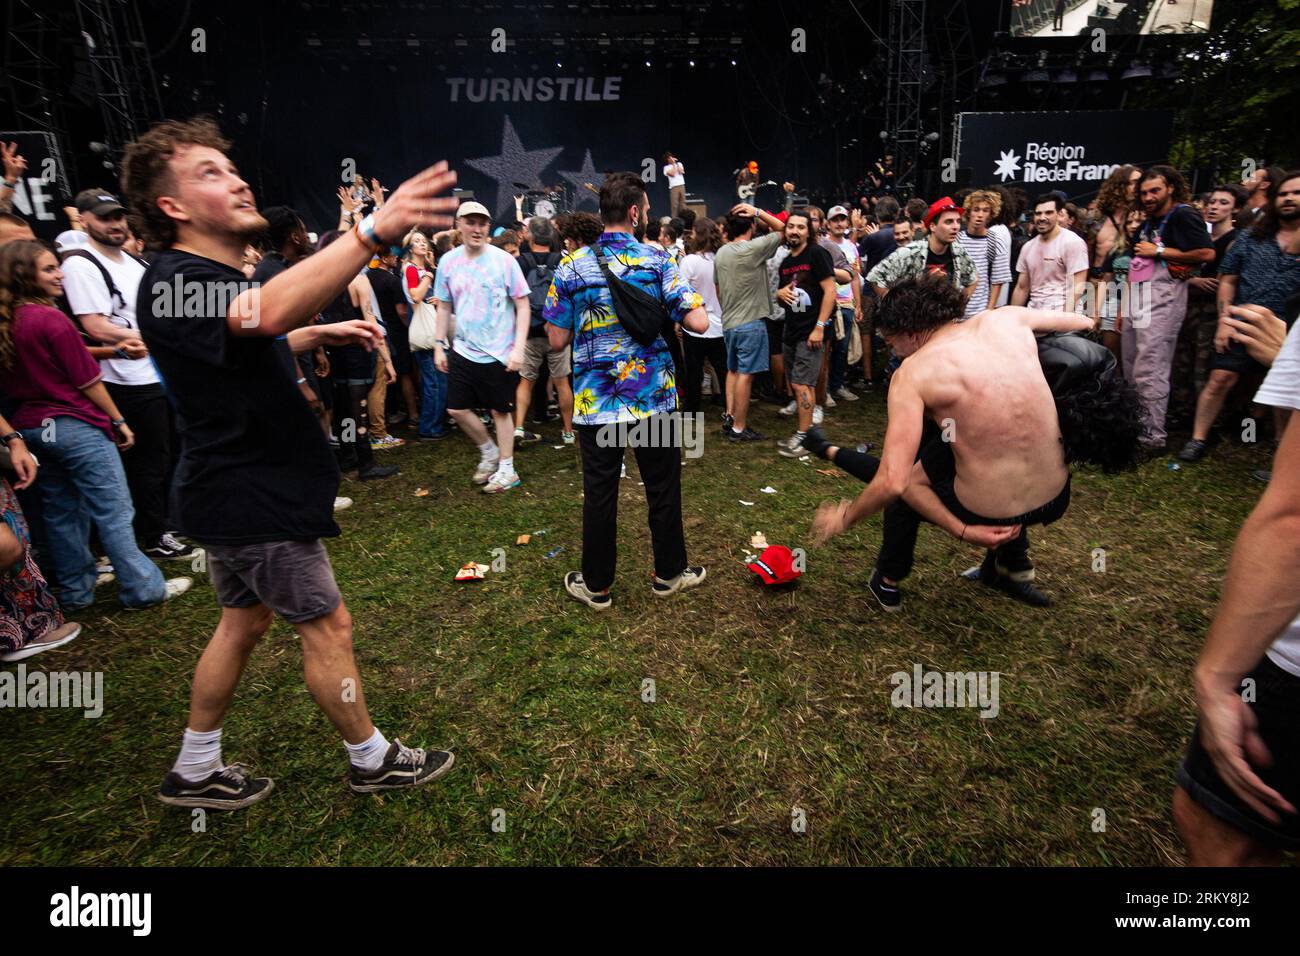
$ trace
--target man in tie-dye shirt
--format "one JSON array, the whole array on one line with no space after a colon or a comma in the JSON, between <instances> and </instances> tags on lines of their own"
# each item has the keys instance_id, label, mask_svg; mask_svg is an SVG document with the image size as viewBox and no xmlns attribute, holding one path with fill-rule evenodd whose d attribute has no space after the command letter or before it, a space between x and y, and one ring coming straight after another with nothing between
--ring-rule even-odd
<instances>
[{"instance_id":1,"label":"man in tie-dye shirt","mask_svg":"<svg viewBox=\"0 0 1300 956\"><path fill-rule=\"evenodd\" d=\"M577 599L598 610L610 607L609 588L615 576L617 491L625 450L632 447L645 485L655 561L654 594L663 597L703 582L705 569L688 565L681 518L680 447L682 434L673 361L662 336L645 347L623 330L599 262L604 257L613 275L661 301L672 319L694 331L705 332L709 321L700 295L681 279L673 262L662 252L638 240L649 217L649 202L641 178L632 172L608 176L599 195L605 231L593 246L584 246L565 256L557 269L544 309L551 349L572 348L575 424L583 456L584 508L583 571L566 574L566 589Z\"/></svg>"}]
</instances>

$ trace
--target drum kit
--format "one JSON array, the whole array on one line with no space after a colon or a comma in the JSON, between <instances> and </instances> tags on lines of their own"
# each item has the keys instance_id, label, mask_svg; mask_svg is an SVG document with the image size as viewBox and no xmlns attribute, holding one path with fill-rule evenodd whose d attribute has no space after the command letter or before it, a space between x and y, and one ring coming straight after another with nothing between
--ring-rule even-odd
<instances>
[{"instance_id":1,"label":"drum kit","mask_svg":"<svg viewBox=\"0 0 1300 956\"><path fill-rule=\"evenodd\" d=\"M513 187L521 190L523 195L522 212L525 217L535 217L553 218L558 213L572 209L571 190L562 185L555 185L548 187L534 188L525 183L513 182Z\"/></svg>"}]
</instances>

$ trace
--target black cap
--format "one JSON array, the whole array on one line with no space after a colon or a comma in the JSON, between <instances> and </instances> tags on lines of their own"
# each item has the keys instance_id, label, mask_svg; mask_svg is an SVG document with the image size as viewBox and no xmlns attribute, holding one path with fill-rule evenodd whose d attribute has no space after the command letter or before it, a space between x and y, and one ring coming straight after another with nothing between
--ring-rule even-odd
<instances>
[{"instance_id":1,"label":"black cap","mask_svg":"<svg viewBox=\"0 0 1300 956\"><path fill-rule=\"evenodd\" d=\"M114 195L103 190L95 189L87 189L78 193L74 202L76 209L81 213L89 212L101 217L107 217L124 210L123 206Z\"/></svg>"}]
</instances>

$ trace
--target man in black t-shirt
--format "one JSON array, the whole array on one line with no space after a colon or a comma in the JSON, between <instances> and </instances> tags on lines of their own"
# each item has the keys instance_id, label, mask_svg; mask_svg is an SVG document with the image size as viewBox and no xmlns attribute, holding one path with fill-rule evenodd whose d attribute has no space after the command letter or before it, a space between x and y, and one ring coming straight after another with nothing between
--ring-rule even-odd
<instances>
[{"instance_id":1,"label":"man in black t-shirt","mask_svg":"<svg viewBox=\"0 0 1300 956\"><path fill-rule=\"evenodd\" d=\"M785 241L790 253L780 262L777 297L785 313L783 353L786 375L794 391L797 405L798 427L794 435L778 445L779 453L785 457L800 458L807 454L803 447L804 438L812 423L816 389L823 359L821 349L826 328L830 323L830 314L835 305L835 283L833 263L828 251L810 239L811 221L806 212L798 211L790 213L785 224Z\"/></svg>"},{"instance_id":2,"label":"man in black t-shirt","mask_svg":"<svg viewBox=\"0 0 1300 956\"><path fill-rule=\"evenodd\" d=\"M323 306L341 293L382 245L395 241L413 227L446 224L455 200L434 199L456 181L441 163L403 184L379 211L364 218L348 235L265 283L251 288L239 268L246 243L267 228L248 187L226 154L228 144L210 119L160 122L127 148L123 173L135 233L158 251L141 285L140 328L175 404L183 446L173 485L173 507L181 531L205 546L214 588L222 608L221 622L196 667L181 753L159 789L159 800L175 806L237 809L267 797L273 782L221 761L221 725L246 662L277 613L294 627L300 637L308 688L346 743L353 792L407 787L434 779L452 767L452 754L390 743L370 720L352 650L352 619L342 601L321 538L340 534L332 514L339 476L327 440L275 351L274 339L284 333L295 352L322 344L373 347L381 331L376 323L358 320L306 327Z\"/></svg>"}]
</instances>

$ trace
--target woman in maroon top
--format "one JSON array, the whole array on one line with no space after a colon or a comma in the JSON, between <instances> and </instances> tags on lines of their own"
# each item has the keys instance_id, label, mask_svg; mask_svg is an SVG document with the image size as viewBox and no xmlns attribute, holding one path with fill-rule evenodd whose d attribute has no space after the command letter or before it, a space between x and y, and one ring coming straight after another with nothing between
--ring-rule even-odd
<instances>
[{"instance_id":1,"label":"woman in maroon top","mask_svg":"<svg viewBox=\"0 0 1300 956\"><path fill-rule=\"evenodd\" d=\"M56 593L65 609L86 607L94 600L95 560L88 546L92 521L120 582L120 600L130 609L154 605L189 588L188 577L165 582L159 569L138 549L132 528L134 513L119 452L131 448L134 437L100 379L100 370L70 319L51 304L62 291L62 276L56 257L38 242L20 241L0 246L0 387L19 404L11 420L41 462L40 490L52 565L57 579Z\"/></svg>"}]
</instances>

